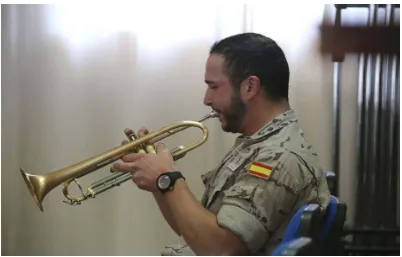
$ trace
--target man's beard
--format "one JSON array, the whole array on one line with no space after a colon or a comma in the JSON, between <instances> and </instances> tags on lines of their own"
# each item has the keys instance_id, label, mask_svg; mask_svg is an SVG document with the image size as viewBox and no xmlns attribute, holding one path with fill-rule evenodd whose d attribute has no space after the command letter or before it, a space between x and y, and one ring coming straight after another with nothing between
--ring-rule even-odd
<instances>
[{"instance_id":1,"label":"man's beard","mask_svg":"<svg viewBox=\"0 0 402 257\"><path fill-rule=\"evenodd\" d=\"M220 112L224 115L224 119L222 122L222 129L226 132L235 133L239 133L241 132L241 128L242 122L246 112L246 108L245 104L241 101L240 95L238 93L234 93L232 98L231 101L229 108L225 109Z\"/></svg>"}]
</instances>

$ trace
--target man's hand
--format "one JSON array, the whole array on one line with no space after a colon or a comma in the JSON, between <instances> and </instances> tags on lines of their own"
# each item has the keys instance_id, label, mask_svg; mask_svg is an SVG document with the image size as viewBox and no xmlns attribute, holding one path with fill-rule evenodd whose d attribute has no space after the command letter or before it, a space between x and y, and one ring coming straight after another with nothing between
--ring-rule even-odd
<instances>
[{"instance_id":1,"label":"man's hand","mask_svg":"<svg viewBox=\"0 0 402 257\"><path fill-rule=\"evenodd\" d=\"M170 153L169 149L162 143L158 143L156 146L156 154L140 154L136 153L128 154L123 157L118 161L112 167L114 171L129 172L133 173L133 180L136 185L141 189L151 192L155 192L158 190L156 186L157 179L160 174L167 172L175 171L176 169L173 158ZM140 135L147 131L144 127L137 133Z\"/></svg>"},{"instance_id":2,"label":"man's hand","mask_svg":"<svg viewBox=\"0 0 402 257\"><path fill-rule=\"evenodd\" d=\"M175 167L173 158L164 144L159 143L156 148L156 154L149 153L129 154L124 157L113 165L114 171L130 172L133 173L133 180L139 188L152 192L165 218L169 224L176 233L184 238L192 250L198 255L247 255L247 248L240 238L236 236L228 230L221 227L217 224L217 216L205 209L198 200L196 200L184 180L178 180L173 190L164 196L158 191L156 184L156 180L161 173L178 170ZM139 138L148 133L146 129L142 128L138 133ZM126 128L125 133L128 137L134 134L132 130ZM123 141L122 145L128 142Z\"/></svg>"}]
</instances>

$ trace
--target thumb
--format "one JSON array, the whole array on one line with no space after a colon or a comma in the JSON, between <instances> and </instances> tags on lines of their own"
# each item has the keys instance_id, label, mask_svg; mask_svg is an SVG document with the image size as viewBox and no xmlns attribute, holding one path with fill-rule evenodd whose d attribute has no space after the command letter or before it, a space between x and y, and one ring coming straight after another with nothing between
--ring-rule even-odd
<instances>
[{"instance_id":1,"label":"thumb","mask_svg":"<svg viewBox=\"0 0 402 257\"><path fill-rule=\"evenodd\" d=\"M165 152L169 153L169 149L167 148L165 144L160 142L160 144L159 142L156 146L156 149L157 153L167 153Z\"/></svg>"}]
</instances>

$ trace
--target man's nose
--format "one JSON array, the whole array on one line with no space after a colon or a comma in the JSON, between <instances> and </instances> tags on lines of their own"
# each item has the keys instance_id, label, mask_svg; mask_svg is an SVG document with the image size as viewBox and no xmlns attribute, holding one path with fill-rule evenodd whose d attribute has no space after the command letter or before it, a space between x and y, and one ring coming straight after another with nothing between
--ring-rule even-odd
<instances>
[{"instance_id":1,"label":"man's nose","mask_svg":"<svg viewBox=\"0 0 402 257\"><path fill-rule=\"evenodd\" d=\"M203 105L210 106L212 105L212 101L210 95L209 97L208 90L205 94L203 103L205 104Z\"/></svg>"}]
</instances>

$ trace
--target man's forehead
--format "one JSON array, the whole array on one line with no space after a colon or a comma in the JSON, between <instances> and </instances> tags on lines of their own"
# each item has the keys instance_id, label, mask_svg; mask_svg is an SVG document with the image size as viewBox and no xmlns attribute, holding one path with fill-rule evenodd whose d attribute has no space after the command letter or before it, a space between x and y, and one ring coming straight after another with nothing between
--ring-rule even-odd
<instances>
[{"instance_id":1,"label":"man's forehead","mask_svg":"<svg viewBox=\"0 0 402 257\"><path fill-rule=\"evenodd\" d=\"M208 58L206 64L206 69L209 70L217 70L221 71L224 64L224 59L221 55L211 54Z\"/></svg>"},{"instance_id":2,"label":"man's forehead","mask_svg":"<svg viewBox=\"0 0 402 257\"><path fill-rule=\"evenodd\" d=\"M206 65L205 76L205 80L213 82L217 80L221 80L226 78L226 76L223 71L224 63L224 59L222 56L216 55L210 55L207 60Z\"/></svg>"}]
</instances>

